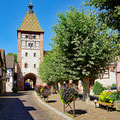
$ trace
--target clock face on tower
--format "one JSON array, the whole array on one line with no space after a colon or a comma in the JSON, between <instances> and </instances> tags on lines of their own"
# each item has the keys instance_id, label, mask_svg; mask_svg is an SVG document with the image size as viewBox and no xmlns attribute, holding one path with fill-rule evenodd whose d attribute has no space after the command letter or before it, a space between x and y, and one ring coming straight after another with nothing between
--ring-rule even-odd
<instances>
[{"instance_id":1,"label":"clock face on tower","mask_svg":"<svg viewBox=\"0 0 120 120\"><path fill-rule=\"evenodd\" d=\"M24 49L40 49L40 35L38 34L22 34L21 41L21 48Z\"/></svg>"}]
</instances>

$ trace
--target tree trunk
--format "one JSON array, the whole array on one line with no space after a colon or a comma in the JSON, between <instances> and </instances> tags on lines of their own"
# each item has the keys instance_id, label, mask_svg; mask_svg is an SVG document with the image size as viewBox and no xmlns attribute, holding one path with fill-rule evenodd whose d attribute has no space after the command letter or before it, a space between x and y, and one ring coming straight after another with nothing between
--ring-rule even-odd
<instances>
[{"instance_id":1,"label":"tree trunk","mask_svg":"<svg viewBox=\"0 0 120 120\"><path fill-rule=\"evenodd\" d=\"M90 101L90 91L89 87L90 81L89 83L89 78L84 78L83 81L83 101L88 102Z\"/></svg>"}]
</instances>

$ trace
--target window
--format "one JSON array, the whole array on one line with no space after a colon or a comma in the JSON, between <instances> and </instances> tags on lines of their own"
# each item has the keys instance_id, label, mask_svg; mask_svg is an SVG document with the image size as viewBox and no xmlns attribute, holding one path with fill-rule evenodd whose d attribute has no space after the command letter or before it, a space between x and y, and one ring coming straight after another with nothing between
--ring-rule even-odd
<instances>
[{"instance_id":1,"label":"window","mask_svg":"<svg viewBox=\"0 0 120 120\"><path fill-rule=\"evenodd\" d=\"M26 62L24 65L25 68L28 68L28 64Z\"/></svg>"},{"instance_id":2,"label":"window","mask_svg":"<svg viewBox=\"0 0 120 120\"><path fill-rule=\"evenodd\" d=\"M33 38L31 34L29 37L31 40Z\"/></svg>"},{"instance_id":3,"label":"window","mask_svg":"<svg viewBox=\"0 0 120 120\"><path fill-rule=\"evenodd\" d=\"M27 41L25 41L25 46L27 46Z\"/></svg>"},{"instance_id":4,"label":"window","mask_svg":"<svg viewBox=\"0 0 120 120\"><path fill-rule=\"evenodd\" d=\"M25 54L26 58L28 55L27 51Z\"/></svg>"},{"instance_id":5,"label":"window","mask_svg":"<svg viewBox=\"0 0 120 120\"><path fill-rule=\"evenodd\" d=\"M34 53L34 57L36 57L36 53Z\"/></svg>"},{"instance_id":6,"label":"window","mask_svg":"<svg viewBox=\"0 0 120 120\"><path fill-rule=\"evenodd\" d=\"M26 35L26 39L30 36Z\"/></svg>"},{"instance_id":7,"label":"window","mask_svg":"<svg viewBox=\"0 0 120 120\"><path fill-rule=\"evenodd\" d=\"M33 38L34 39L37 37L34 35Z\"/></svg>"},{"instance_id":8,"label":"window","mask_svg":"<svg viewBox=\"0 0 120 120\"><path fill-rule=\"evenodd\" d=\"M116 71L116 67L114 66L110 66L110 70L111 72L115 72Z\"/></svg>"},{"instance_id":9,"label":"window","mask_svg":"<svg viewBox=\"0 0 120 120\"><path fill-rule=\"evenodd\" d=\"M34 64L34 68L36 68L36 64Z\"/></svg>"},{"instance_id":10,"label":"window","mask_svg":"<svg viewBox=\"0 0 120 120\"><path fill-rule=\"evenodd\" d=\"M33 43L28 43L28 46L32 47L33 45Z\"/></svg>"}]
</instances>

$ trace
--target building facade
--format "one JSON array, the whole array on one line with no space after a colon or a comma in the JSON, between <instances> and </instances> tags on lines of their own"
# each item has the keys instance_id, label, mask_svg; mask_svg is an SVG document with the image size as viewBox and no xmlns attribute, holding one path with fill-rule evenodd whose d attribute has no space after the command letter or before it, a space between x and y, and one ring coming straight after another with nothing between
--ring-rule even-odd
<instances>
[{"instance_id":1,"label":"building facade","mask_svg":"<svg viewBox=\"0 0 120 120\"><path fill-rule=\"evenodd\" d=\"M15 69L14 56L11 56L7 55L6 58L6 92L12 92L12 90L14 83L14 77Z\"/></svg>"},{"instance_id":2,"label":"building facade","mask_svg":"<svg viewBox=\"0 0 120 120\"><path fill-rule=\"evenodd\" d=\"M105 87L111 86L113 84L117 84L117 76L116 63L111 63L111 64L108 70L106 70L106 72L102 75L101 76L101 77L95 80L95 82L98 81L99 82Z\"/></svg>"},{"instance_id":3,"label":"building facade","mask_svg":"<svg viewBox=\"0 0 120 120\"><path fill-rule=\"evenodd\" d=\"M30 1L29 7L29 11L27 11L27 13L21 25L17 31L18 41L18 50L17 67L17 85L19 90L24 90L24 84L28 79L33 81L33 86L40 84L41 84L41 80L39 78L38 73L38 69L41 62L43 58L43 36L44 32L40 26L40 25L35 14L33 10L33 6L31 2Z\"/></svg>"},{"instance_id":4,"label":"building facade","mask_svg":"<svg viewBox=\"0 0 120 120\"><path fill-rule=\"evenodd\" d=\"M5 93L6 91L6 64L5 57L5 53L4 49L0 49L0 93Z\"/></svg>"}]
</instances>

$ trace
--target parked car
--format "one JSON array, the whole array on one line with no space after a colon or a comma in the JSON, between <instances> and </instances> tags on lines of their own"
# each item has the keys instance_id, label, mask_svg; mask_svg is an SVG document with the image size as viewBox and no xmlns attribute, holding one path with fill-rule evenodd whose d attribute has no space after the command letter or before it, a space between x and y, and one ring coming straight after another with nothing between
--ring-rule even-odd
<instances>
[{"instance_id":1,"label":"parked car","mask_svg":"<svg viewBox=\"0 0 120 120\"><path fill-rule=\"evenodd\" d=\"M110 90L116 90L117 92L117 87L115 86L116 87L111 87Z\"/></svg>"},{"instance_id":2,"label":"parked car","mask_svg":"<svg viewBox=\"0 0 120 120\"><path fill-rule=\"evenodd\" d=\"M117 87L115 86L116 87L112 87L107 90L103 90L106 91L112 91L116 92L117 91Z\"/></svg>"},{"instance_id":3,"label":"parked car","mask_svg":"<svg viewBox=\"0 0 120 120\"><path fill-rule=\"evenodd\" d=\"M25 91L26 90L30 90L31 88L30 83L25 83L24 86Z\"/></svg>"}]
</instances>

